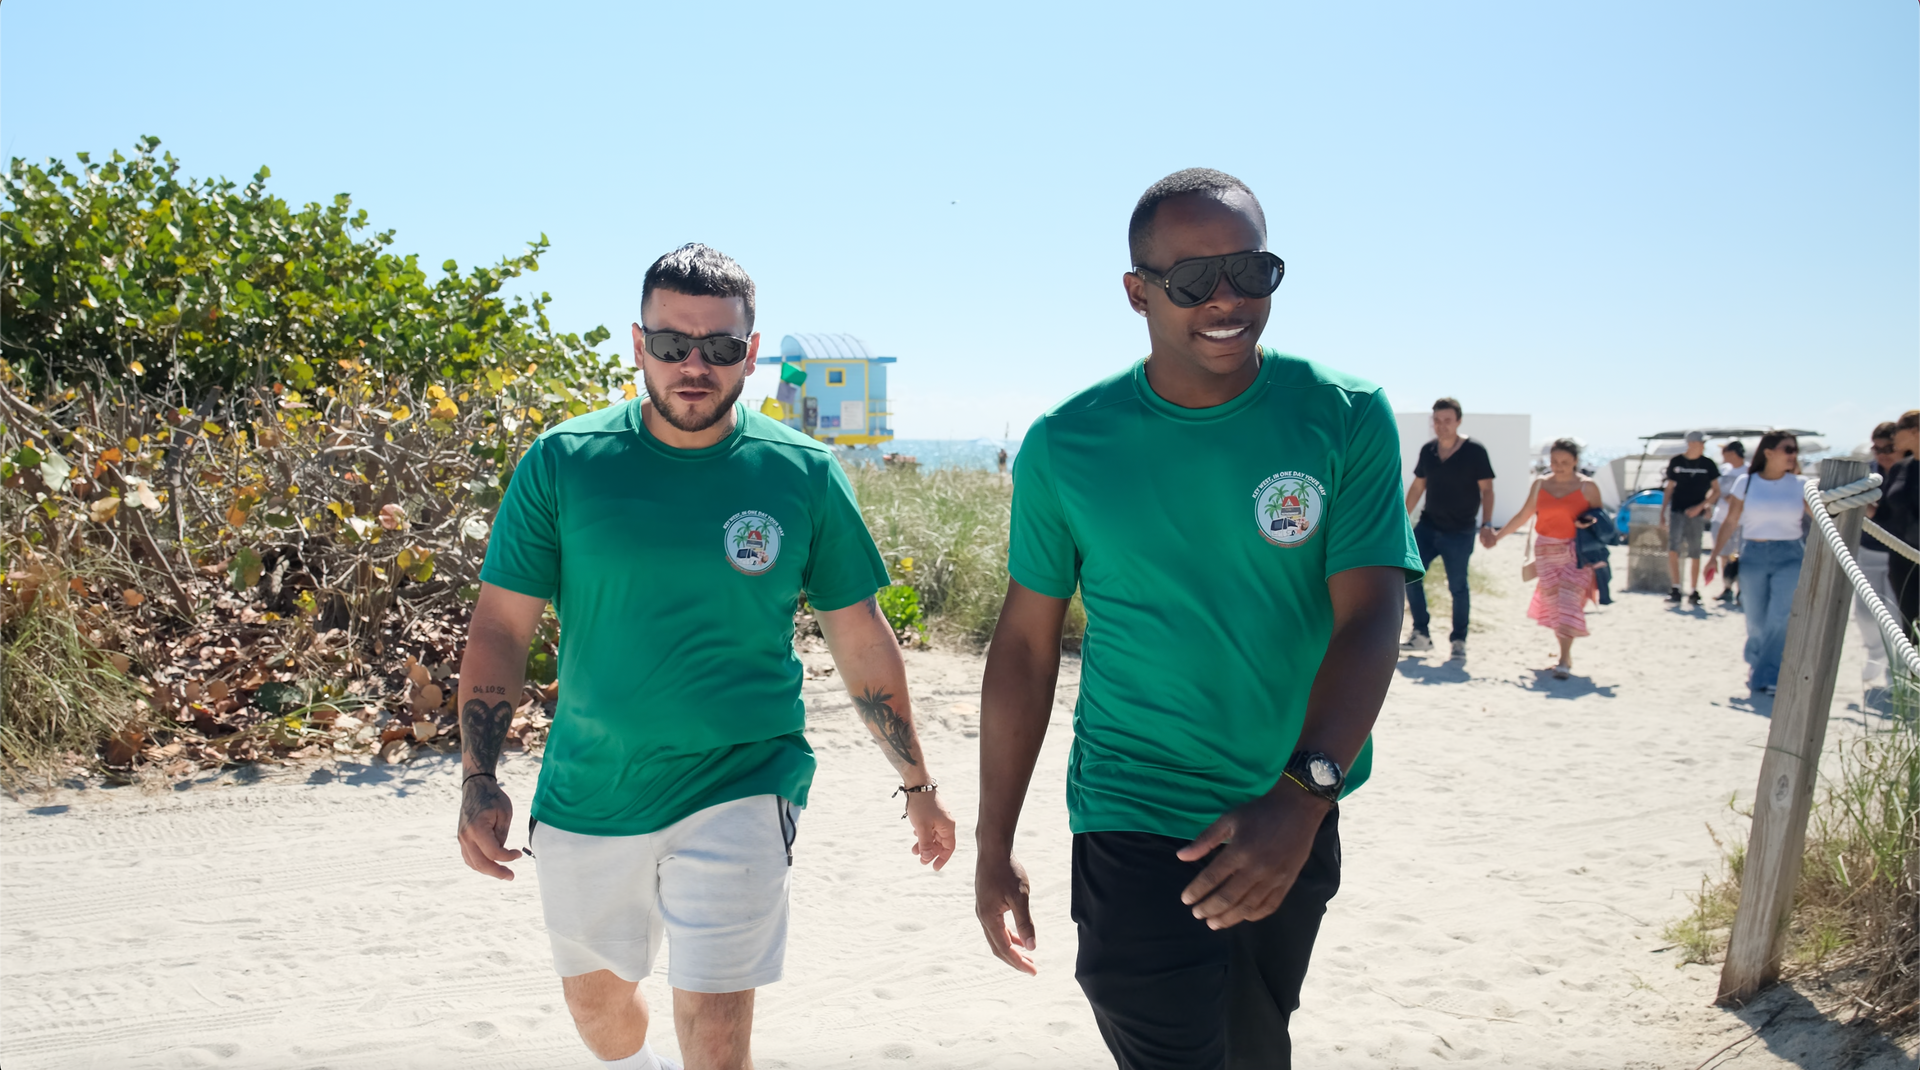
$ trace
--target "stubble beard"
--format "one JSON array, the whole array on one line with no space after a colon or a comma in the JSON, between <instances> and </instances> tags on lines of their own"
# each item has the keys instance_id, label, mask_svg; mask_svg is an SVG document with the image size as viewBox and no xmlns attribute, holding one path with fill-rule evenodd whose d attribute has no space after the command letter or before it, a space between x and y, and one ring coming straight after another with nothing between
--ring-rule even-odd
<instances>
[{"instance_id":1,"label":"stubble beard","mask_svg":"<svg viewBox=\"0 0 1920 1070\"><path fill-rule=\"evenodd\" d=\"M718 392L710 410L704 408L691 410L678 404L668 388L655 380L650 371L643 371L643 381L656 412L671 426L682 432L697 433L708 429L725 417L743 392L745 381L744 375L727 390L711 375L690 379L676 379L672 385L697 387Z\"/></svg>"}]
</instances>

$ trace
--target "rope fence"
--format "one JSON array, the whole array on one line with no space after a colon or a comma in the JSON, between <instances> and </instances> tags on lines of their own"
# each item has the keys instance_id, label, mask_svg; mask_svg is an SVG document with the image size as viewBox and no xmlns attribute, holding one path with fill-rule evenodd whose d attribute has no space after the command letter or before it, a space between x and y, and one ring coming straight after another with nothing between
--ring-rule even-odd
<instances>
[{"instance_id":1,"label":"rope fence","mask_svg":"<svg viewBox=\"0 0 1920 1070\"><path fill-rule=\"evenodd\" d=\"M1807 504L1821 535L1858 596L1868 608L1883 635L1888 651L1899 659L1910 676L1920 679L1920 654L1894 614L1886 605L1858 565L1832 518L1836 514L1863 507L1880 499L1882 476L1871 472L1866 477L1824 492L1810 479L1804 487ZM1894 551L1920 563L1920 552L1861 516L1862 527Z\"/></svg>"}]
</instances>

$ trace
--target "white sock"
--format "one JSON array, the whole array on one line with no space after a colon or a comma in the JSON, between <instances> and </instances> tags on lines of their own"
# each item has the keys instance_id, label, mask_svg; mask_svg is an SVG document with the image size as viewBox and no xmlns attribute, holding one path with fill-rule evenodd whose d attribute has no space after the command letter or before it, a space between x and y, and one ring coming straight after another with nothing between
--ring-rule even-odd
<instances>
[{"instance_id":1,"label":"white sock","mask_svg":"<svg viewBox=\"0 0 1920 1070\"><path fill-rule=\"evenodd\" d=\"M601 1065L612 1070L683 1070L680 1064L655 1054L648 1043L643 1043L640 1049L632 1055L621 1059L601 1061Z\"/></svg>"}]
</instances>

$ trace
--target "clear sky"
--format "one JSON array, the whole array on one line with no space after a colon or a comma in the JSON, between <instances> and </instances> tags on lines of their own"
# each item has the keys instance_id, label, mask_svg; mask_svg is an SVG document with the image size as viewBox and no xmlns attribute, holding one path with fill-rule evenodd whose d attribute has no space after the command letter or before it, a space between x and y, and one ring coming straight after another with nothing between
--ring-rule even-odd
<instances>
[{"instance_id":1,"label":"clear sky","mask_svg":"<svg viewBox=\"0 0 1920 1070\"><path fill-rule=\"evenodd\" d=\"M892 375L898 433L916 438L1014 435L1049 404L1145 353L1145 327L1122 300L1126 218L1142 189L1171 170L1202 164L1235 173L1257 191L1288 269L1264 341L1380 382L1403 411L1452 393L1472 412L1530 412L1536 439L1569 433L1609 446L1657 429L1726 421L1812 426L1844 446L1920 399L1920 12L1914 3L1035 4L369 3L113 3L13 0L0 9L0 150L27 159L125 147L151 132L196 175L274 172L270 188L298 203L345 191L426 262L491 260L544 232L555 247L530 287L551 291L562 327L608 326L623 346L646 264L669 247L699 239L731 253L756 277L766 346L793 331L849 331L900 361Z\"/></svg>"}]
</instances>

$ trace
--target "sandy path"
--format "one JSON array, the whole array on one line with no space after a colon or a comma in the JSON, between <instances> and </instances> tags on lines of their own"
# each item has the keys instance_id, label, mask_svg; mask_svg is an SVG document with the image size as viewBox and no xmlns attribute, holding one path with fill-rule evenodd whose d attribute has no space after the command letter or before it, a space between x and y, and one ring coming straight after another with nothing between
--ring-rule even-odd
<instances>
[{"instance_id":1,"label":"sandy path","mask_svg":"<svg viewBox=\"0 0 1920 1070\"><path fill-rule=\"evenodd\" d=\"M1734 828L1728 797L1750 798L1767 722L1744 700L1738 615L1670 612L1656 597L1636 595L1596 614L1573 681L1544 678L1551 639L1524 619L1516 544L1479 559L1507 592L1479 600L1467 664L1404 660L1379 728L1375 779L1344 806L1345 884L1330 912L1294 1031L1302 1066L1692 1067L1778 1010L1773 1027L1712 1065L1828 1067L1843 1036L1791 987L1736 1015L1709 1007L1716 970L1674 965L1658 934L1718 858L1706 827ZM452 762L429 757L404 768L347 765L218 778L154 796L117 788L0 805L0 1062L9 1067L583 1067L593 1065L575 1039L549 968L532 865L507 885L465 871L450 840L458 784ZM1062 796L1072 690L1065 688L1022 831L1023 857L1034 879L1042 976L1023 979L987 956L971 912L973 770L979 659L933 651L909 661L927 747L963 829L962 854L945 874L915 864L887 770L834 683L809 682L810 724L822 767L796 850L794 925L787 980L762 992L756 1042L760 1066L1111 1067L1071 973L1075 937L1067 915L1068 842ZM1836 732L1856 723L1858 650L1849 649L1835 706ZM524 756L508 763L503 782L524 804L538 766ZM652 980L659 1047L673 1052L663 981ZM1912 1066L1911 1058L1887 1050L1863 1066Z\"/></svg>"}]
</instances>

